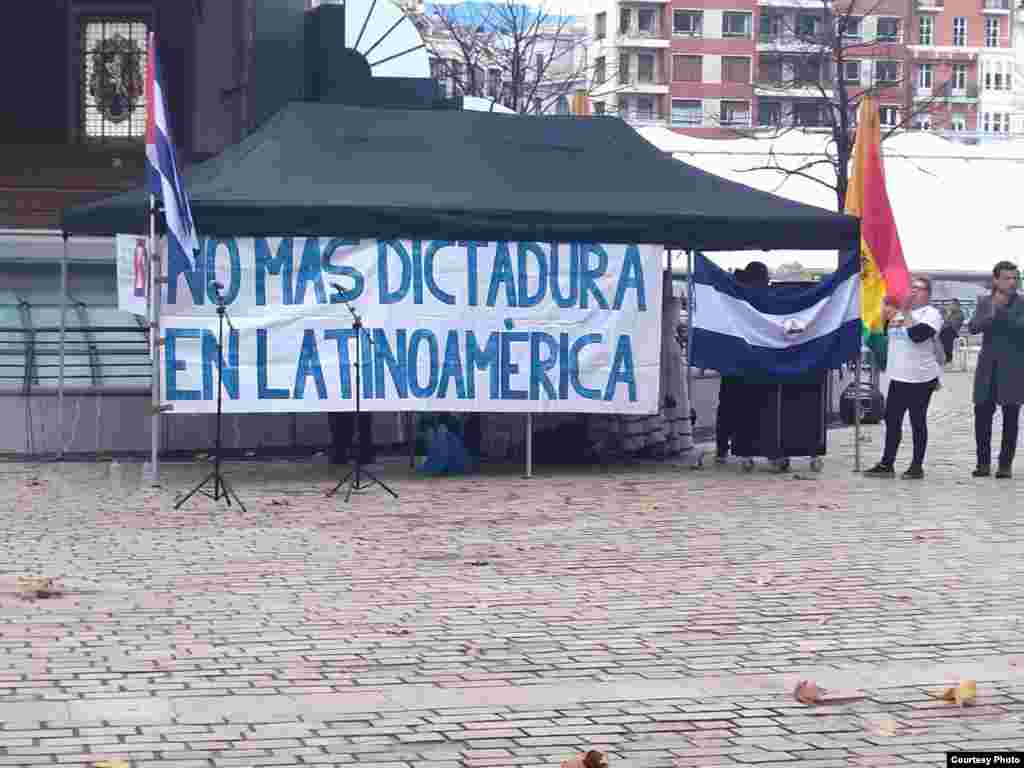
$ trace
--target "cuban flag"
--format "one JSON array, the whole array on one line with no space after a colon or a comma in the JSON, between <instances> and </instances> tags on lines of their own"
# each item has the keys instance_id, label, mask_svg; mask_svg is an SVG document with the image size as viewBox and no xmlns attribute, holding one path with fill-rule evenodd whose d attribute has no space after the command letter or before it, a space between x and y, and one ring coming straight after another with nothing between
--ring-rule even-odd
<instances>
[{"instance_id":1,"label":"cuban flag","mask_svg":"<svg viewBox=\"0 0 1024 768\"><path fill-rule=\"evenodd\" d=\"M761 288L744 286L702 254L694 256L692 334L690 348L690 365L753 380L776 381L800 379L837 368L857 357L861 346L859 259L848 257L836 272L814 286L805 289Z\"/></svg>"},{"instance_id":2,"label":"cuban flag","mask_svg":"<svg viewBox=\"0 0 1024 768\"><path fill-rule=\"evenodd\" d=\"M162 91L155 35L150 32L145 91L147 113L146 142L147 190L163 202L168 238L168 249L177 248L186 259L200 248L188 199L179 177L175 153L171 137L165 99Z\"/></svg>"}]
</instances>

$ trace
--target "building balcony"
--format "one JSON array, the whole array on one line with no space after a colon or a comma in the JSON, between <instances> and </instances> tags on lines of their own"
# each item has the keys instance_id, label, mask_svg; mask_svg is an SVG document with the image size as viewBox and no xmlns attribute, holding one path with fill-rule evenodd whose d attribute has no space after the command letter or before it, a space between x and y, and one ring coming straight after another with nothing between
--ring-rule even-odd
<instances>
[{"instance_id":1,"label":"building balcony","mask_svg":"<svg viewBox=\"0 0 1024 768\"><path fill-rule=\"evenodd\" d=\"M982 9L982 13L989 14L1008 15L1011 9L1011 5L1010 0L983 0Z\"/></svg>"},{"instance_id":2,"label":"building balcony","mask_svg":"<svg viewBox=\"0 0 1024 768\"><path fill-rule=\"evenodd\" d=\"M944 0L917 0L916 7L918 11L925 12L941 12L944 8Z\"/></svg>"},{"instance_id":3,"label":"building balcony","mask_svg":"<svg viewBox=\"0 0 1024 768\"><path fill-rule=\"evenodd\" d=\"M762 78L758 78L754 85L754 92L756 96L792 99L815 99L832 98L834 94L831 84L822 83L822 87L809 82L787 82Z\"/></svg>"},{"instance_id":4,"label":"building balcony","mask_svg":"<svg viewBox=\"0 0 1024 768\"><path fill-rule=\"evenodd\" d=\"M629 31L621 32L616 36L616 44L620 47L645 48L668 48L670 45L670 39L657 30L651 31L627 30Z\"/></svg>"},{"instance_id":5,"label":"building balcony","mask_svg":"<svg viewBox=\"0 0 1024 768\"><path fill-rule=\"evenodd\" d=\"M934 87L915 87L913 95L914 101L919 102L932 100L950 104L971 104L977 102L979 98L979 88L975 83L961 89L948 88L943 85Z\"/></svg>"},{"instance_id":6,"label":"building balcony","mask_svg":"<svg viewBox=\"0 0 1024 768\"><path fill-rule=\"evenodd\" d=\"M758 0L757 5L761 7L768 7L791 8L813 10L821 11L822 7L821 0Z\"/></svg>"},{"instance_id":7,"label":"building balcony","mask_svg":"<svg viewBox=\"0 0 1024 768\"><path fill-rule=\"evenodd\" d=\"M814 42L804 37L800 37L791 32L779 33L781 34L762 33L757 36L757 50L764 52L812 53L822 51L824 43Z\"/></svg>"},{"instance_id":8,"label":"building balcony","mask_svg":"<svg viewBox=\"0 0 1024 768\"><path fill-rule=\"evenodd\" d=\"M665 127L668 121L664 113L657 110L633 110L623 110L619 112L619 117L628 124L636 128L643 127Z\"/></svg>"},{"instance_id":9,"label":"building balcony","mask_svg":"<svg viewBox=\"0 0 1024 768\"><path fill-rule=\"evenodd\" d=\"M618 86L616 90L620 93L637 94L648 94L652 95L665 94L669 93L669 84L667 79L663 77L654 77L650 78L633 75L620 75L617 79Z\"/></svg>"}]
</instances>

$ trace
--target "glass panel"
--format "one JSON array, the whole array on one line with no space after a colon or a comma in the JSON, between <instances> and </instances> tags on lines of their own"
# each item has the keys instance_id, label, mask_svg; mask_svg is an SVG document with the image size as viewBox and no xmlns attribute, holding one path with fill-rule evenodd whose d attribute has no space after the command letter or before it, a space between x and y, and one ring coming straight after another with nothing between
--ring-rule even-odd
<instances>
[{"instance_id":1,"label":"glass panel","mask_svg":"<svg viewBox=\"0 0 1024 768\"><path fill-rule=\"evenodd\" d=\"M81 123L83 135L88 139L98 140L114 138L140 139L145 135L146 111L144 82L147 57L147 40L148 28L145 22L136 19L113 18L109 19L88 19L83 22L81 33Z\"/></svg>"}]
</instances>

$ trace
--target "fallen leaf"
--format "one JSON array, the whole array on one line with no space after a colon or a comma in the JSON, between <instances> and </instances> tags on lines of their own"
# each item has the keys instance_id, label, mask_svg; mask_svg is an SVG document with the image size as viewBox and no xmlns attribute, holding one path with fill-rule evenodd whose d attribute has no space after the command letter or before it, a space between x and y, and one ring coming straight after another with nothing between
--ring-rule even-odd
<instances>
[{"instance_id":1,"label":"fallen leaf","mask_svg":"<svg viewBox=\"0 0 1024 768\"><path fill-rule=\"evenodd\" d=\"M561 768L608 768L608 761L606 756L602 753L596 750L590 750L585 753L581 753L572 758L567 759L561 762Z\"/></svg>"},{"instance_id":2,"label":"fallen leaf","mask_svg":"<svg viewBox=\"0 0 1024 768\"><path fill-rule=\"evenodd\" d=\"M898 729L898 725L895 720L889 718L876 723L876 727L875 729L878 735L885 736L895 736Z\"/></svg>"},{"instance_id":3,"label":"fallen leaf","mask_svg":"<svg viewBox=\"0 0 1024 768\"><path fill-rule=\"evenodd\" d=\"M105 761L101 761L93 763L93 768L130 768L130 764L126 761L116 760L109 760Z\"/></svg>"},{"instance_id":4,"label":"fallen leaf","mask_svg":"<svg viewBox=\"0 0 1024 768\"><path fill-rule=\"evenodd\" d=\"M977 683L973 680L962 680L958 685L935 691L928 692L934 698L957 704L962 707L974 704L977 697Z\"/></svg>"},{"instance_id":5,"label":"fallen leaf","mask_svg":"<svg viewBox=\"0 0 1024 768\"><path fill-rule=\"evenodd\" d=\"M469 562L469 565L474 566L480 567L489 565L491 563L486 560L476 560Z\"/></svg>"},{"instance_id":6,"label":"fallen leaf","mask_svg":"<svg viewBox=\"0 0 1024 768\"><path fill-rule=\"evenodd\" d=\"M28 599L35 598L46 598L61 595L60 589L53 577L37 576L17 576L16 585L17 590L21 596Z\"/></svg>"},{"instance_id":7,"label":"fallen leaf","mask_svg":"<svg viewBox=\"0 0 1024 768\"><path fill-rule=\"evenodd\" d=\"M811 681L800 681L794 690L793 695L798 702L808 705L834 705L851 703L863 700L866 696L854 694L838 695L834 694L828 695L828 691Z\"/></svg>"},{"instance_id":8,"label":"fallen leaf","mask_svg":"<svg viewBox=\"0 0 1024 768\"><path fill-rule=\"evenodd\" d=\"M404 628L395 628L386 630L386 634L393 636L406 636L411 634L411 630Z\"/></svg>"}]
</instances>

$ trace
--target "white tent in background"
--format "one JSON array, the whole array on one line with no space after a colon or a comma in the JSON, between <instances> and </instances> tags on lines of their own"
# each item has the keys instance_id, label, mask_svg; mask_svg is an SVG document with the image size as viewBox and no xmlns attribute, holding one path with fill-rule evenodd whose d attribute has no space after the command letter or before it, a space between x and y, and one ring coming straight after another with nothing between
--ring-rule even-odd
<instances>
[{"instance_id":1,"label":"white tent in background","mask_svg":"<svg viewBox=\"0 0 1024 768\"><path fill-rule=\"evenodd\" d=\"M913 270L929 271L984 272L1003 257L1018 262L1024 257L1024 228L1024 212L1020 211L1019 194L1024 178L1024 142L1011 142L973 146L953 143L933 134L918 132L893 135L883 145L887 186L907 264ZM789 132L777 138L701 139L674 133L666 128L641 128L637 131L659 149L708 172L798 201L835 211L835 192L815 181L768 170L749 170L767 165L773 151L779 165L792 168L823 157L828 136L820 133ZM754 258L765 262L771 269L794 260L811 269L833 269L837 259L834 251L713 253L714 261L727 268L742 266ZM833 177L828 166L816 166L808 171L831 185Z\"/></svg>"}]
</instances>

